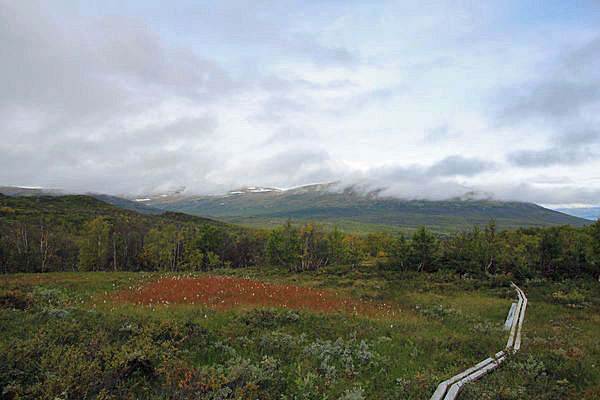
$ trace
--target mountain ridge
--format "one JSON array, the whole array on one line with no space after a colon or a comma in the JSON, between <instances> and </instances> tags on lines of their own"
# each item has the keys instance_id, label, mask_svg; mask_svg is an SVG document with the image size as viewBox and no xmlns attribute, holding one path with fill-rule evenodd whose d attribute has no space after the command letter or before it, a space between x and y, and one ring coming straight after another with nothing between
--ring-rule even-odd
<instances>
[{"instance_id":1,"label":"mountain ridge","mask_svg":"<svg viewBox=\"0 0 600 400\"><path fill-rule=\"evenodd\" d=\"M478 224L484 224L494 218L500 228L536 227L568 224L576 226L584 226L588 221L549 209L532 203L470 198L442 200L405 200L383 195L381 189L361 190L351 186L334 190L335 184L327 184L307 185L285 190L233 191L223 195L190 195L180 194L168 197L158 197L148 200L145 204L165 210L182 212L214 218L250 226L274 226L288 219L300 222L315 221L342 225L350 223L370 225L378 228L411 230L423 225L441 232L457 231Z\"/></svg>"},{"instance_id":2,"label":"mountain ridge","mask_svg":"<svg viewBox=\"0 0 600 400\"><path fill-rule=\"evenodd\" d=\"M132 210L142 214L155 215L168 211L184 213L250 227L269 228L280 225L288 219L298 223L315 222L349 231L364 232L391 231L413 231L423 225L438 233L448 233L470 228L474 225L483 225L494 219L500 229L539 227L562 225L583 226L591 221L546 208L532 203L477 198L479 194L470 194L464 197L445 200L407 200L384 195L383 189L368 189L358 186L341 187L337 182L330 182L298 186L286 189L270 187L250 186L230 191L221 195L189 195L180 190L164 194L125 198L103 194L85 193L89 196L124 209ZM55 189L0 187L0 192L14 196L61 195L65 193Z\"/></svg>"}]
</instances>

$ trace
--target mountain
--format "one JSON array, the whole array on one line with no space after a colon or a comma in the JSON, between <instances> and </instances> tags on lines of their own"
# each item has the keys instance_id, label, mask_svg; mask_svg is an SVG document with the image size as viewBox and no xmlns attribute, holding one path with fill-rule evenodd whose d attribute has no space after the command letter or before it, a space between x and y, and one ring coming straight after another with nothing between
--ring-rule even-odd
<instances>
[{"instance_id":1,"label":"mountain","mask_svg":"<svg viewBox=\"0 0 600 400\"><path fill-rule=\"evenodd\" d=\"M65 193L58 189L50 189L38 187L30 187L8 186L0 186L0 194L3 194L7 196L43 196L41 195L50 196L55 196L62 195Z\"/></svg>"},{"instance_id":2,"label":"mountain","mask_svg":"<svg viewBox=\"0 0 600 400\"><path fill-rule=\"evenodd\" d=\"M570 224L576 226L585 225L588 221L530 203L467 199L456 199L441 201L417 200L404 200L380 195L380 191L362 192L352 187L337 191L335 184L315 184L286 189L250 187L232 191L224 195L192 196L180 193L172 196L157 196L144 199L144 204L164 210L176 211L218 219L243 225L259 227L270 227L278 225L289 219L300 222L316 221L351 231L405 230L410 231L424 225L437 232L443 233L468 228L475 224L485 224L494 218L499 228L536 227Z\"/></svg>"},{"instance_id":3,"label":"mountain","mask_svg":"<svg viewBox=\"0 0 600 400\"><path fill-rule=\"evenodd\" d=\"M134 201L120 197L102 194L88 193L87 195L107 203L121 208L130 210L135 211L142 214L153 215L157 215L163 213L164 211L144 204L139 202Z\"/></svg>"},{"instance_id":4,"label":"mountain","mask_svg":"<svg viewBox=\"0 0 600 400\"><path fill-rule=\"evenodd\" d=\"M157 215L163 213L163 210L151 207L141 203L120 197L109 195L94 193L87 193L84 195L93 197L103 202L125 209L135 211L142 214L153 215ZM57 189L50 189L35 187L0 186L0 194L13 197L27 197L50 196L56 197L66 195L64 191Z\"/></svg>"},{"instance_id":5,"label":"mountain","mask_svg":"<svg viewBox=\"0 0 600 400\"><path fill-rule=\"evenodd\" d=\"M600 219L600 207L578 207L574 208L557 208L556 210L560 212L581 218L594 221Z\"/></svg>"},{"instance_id":6,"label":"mountain","mask_svg":"<svg viewBox=\"0 0 600 400\"><path fill-rule=\"evenodd\" d=\"M30 221L39 221L38 217L42 215L60 221L61 229L68 225L70 230L76 231L81 228L83 222L100 216L110 219L126 219L130 221L142 221L154 227L167 223L188 224L207 224L234 230L240 229L212 219L181 213L158 211L158 215L151 215L147 213L141 213L102 200L94 196L86 195L58 195L50 196L46 195L8 196L0 193L0 225L3 221L24 219Z\"/></svg>"}]
</instances>

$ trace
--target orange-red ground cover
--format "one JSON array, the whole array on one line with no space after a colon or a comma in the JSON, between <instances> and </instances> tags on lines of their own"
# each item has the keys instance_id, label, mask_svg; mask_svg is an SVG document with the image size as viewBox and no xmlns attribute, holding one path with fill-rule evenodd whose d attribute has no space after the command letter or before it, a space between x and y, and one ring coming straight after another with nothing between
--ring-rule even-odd
<instances>
[{"instance_id":1,"label":"orange-red ground cover","mask_svg":"<svg viewBox=\"0 0 600 400\"><path fill-rule=\"evenodd\" d=\"M218 309L226 309L250 307L279 307L327 312L336 312L393 316L397 313L390 305L346 297L336 292L283 284L273 284L256 280L217 276L207 276L205 277L178 277L164 278L139 287L119 292L115 295L114 299L119 302L128 302L142 305L187 304L202 304Z\"/></svg>"}]
</instances>

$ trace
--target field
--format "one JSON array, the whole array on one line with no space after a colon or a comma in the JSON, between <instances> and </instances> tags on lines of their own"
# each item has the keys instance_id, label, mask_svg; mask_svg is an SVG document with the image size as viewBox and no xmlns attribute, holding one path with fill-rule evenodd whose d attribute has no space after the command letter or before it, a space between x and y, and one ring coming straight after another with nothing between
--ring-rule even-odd
<instances>
[{"instance_id":1,"label":"field","mask_svg":"<svg viewBox=\"0 0 600 400\"><path fill-rule=\"evenodd\" d=\"M310 273L295 274L276 269L230 269L211 273L177 274L109 272L26 274L0 276L0 381L2 399L39 398L51 399L190 398L223 399L428 399L439 382L502 349L508 334L501 328L515 293L510 289L508 279L475 280L444 273L420 274L364 268L332 268ZM533 280L519 283L530 299L524 327L522 351L514 356L495 373L466 388L460 399L597 399L600 393L600 285L596 282Z\"/></svg>"}]
</instances>

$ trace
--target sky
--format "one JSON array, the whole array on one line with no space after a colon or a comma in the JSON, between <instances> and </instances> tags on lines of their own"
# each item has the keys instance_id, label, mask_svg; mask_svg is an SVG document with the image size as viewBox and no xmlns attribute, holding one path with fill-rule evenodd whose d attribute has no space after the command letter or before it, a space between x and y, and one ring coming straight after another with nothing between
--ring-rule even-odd
<instances>
[{"instance_id":1,"label":"sky","mask_svg":"<svg viewBox=\"0 0 600 400\"><path fill-rule=\"evenodd\" d=\"M551 205L600 205L600 1L349 1L150 1L0 0L0 185L35 186L73 191L136 195L162 192L185 186L187 193L221 193L244 186L290 187L309 183L334 181L384 189L386 194L404 198L442 199L470 195Z\"/></svg>"}]
</instances>

